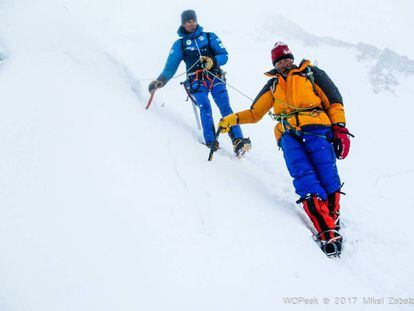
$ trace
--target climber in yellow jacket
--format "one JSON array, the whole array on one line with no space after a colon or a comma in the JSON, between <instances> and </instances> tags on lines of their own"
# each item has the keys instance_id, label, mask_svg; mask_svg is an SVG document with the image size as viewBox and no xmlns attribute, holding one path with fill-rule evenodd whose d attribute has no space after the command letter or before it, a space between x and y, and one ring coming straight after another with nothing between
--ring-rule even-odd
<instances>
[{"instance_id":1,"label":"climber in yellow jacket","mask_svg":"<svg viewBox=\"0 0 414 311\"><path fill-rule=\"evenodd\" d=\"M269 110L274 109L270 114L277 123L274 129L276 140L283 151L288 170L294 179L293 184L305 211L309 216L317 231L322 250L329 256L335 256L340 254L341 250L342 237L339 233L339 202L341 182L338 174L335 157L342 160L348 155L350 144L349 136L351 135L347 129L342 97L338 89L325 72L317 67L311 65L309 60L303 60L298 66L294 65L294 57L287 45L281 42L277 42L271 52L274 68L265 74L271 78L255 99L250 109L235 113L221 119L219 125L223 132L228 132L231 127L238 124L257 123Z\"/></svg>"}]
</instances>

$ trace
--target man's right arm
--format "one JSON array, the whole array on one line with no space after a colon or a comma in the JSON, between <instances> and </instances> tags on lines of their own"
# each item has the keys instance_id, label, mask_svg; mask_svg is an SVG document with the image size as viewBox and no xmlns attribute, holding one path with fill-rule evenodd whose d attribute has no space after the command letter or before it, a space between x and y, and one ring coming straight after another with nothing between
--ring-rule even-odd
<instances>
[{"instance_id":1,"label":"man's right arm","mask_svg":"<svg viewBox=\"0 0 414 311\"><path fill-rule=\"evenodd\" d=\"M258 95L249 109L244 111L238 112L239 120L238 119L239 124L255 123L262 119L265 114L273 107L273 96L271 88L274 82L274 79L271 79L262 89Z\"/></svg>"},{"instance_id":2,"label":"man's right arm","mask_svg":"<svg viewBox=\"0 0 414 311\"><path fill-rule=\"evenodd\" d=\"M239 124L255 123L262 119L265 114L273 107L273 96L271 88L275 79L271 79L263 88L257 96L250 108L250 109L228 115L220 120L219 125L222 133L228 132L232 126Z\"/></svg>"},{"instance_id":3,"label":"man's right arm","mask_svg":"<svg viewBox=\"0 0 414 311\"><path fill-rule=\"evenodd\" d=\"M171 49L164 68L163 70L157 79L157 80L161 81L164 85L173 77L177 70L180 63L183 59L182 47L181 43L181 39L178 39L173 45Z\"/></svg>"}]
</instances>

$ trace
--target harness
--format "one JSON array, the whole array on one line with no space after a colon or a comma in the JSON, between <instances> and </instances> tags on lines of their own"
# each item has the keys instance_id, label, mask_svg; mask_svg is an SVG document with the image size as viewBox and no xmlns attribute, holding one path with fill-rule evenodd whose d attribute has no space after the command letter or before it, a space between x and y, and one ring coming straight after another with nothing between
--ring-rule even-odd
<instances>
[{"instance_id":1,"label":"harness","mask_svg":"<svg viewBox=\"0 0 414 311\"><path fill-rule=\"evenodd\" d=\"M213 83L215 79L215 77L211 77L211 75L203 69L200 69L188 74L187 77L188 84L190 84L195 81L198 81L198 84L196 89L194 90L197 90L200 86L202 84L206 87L207 87L207 83L206 81L207 79L210 83L210 85L208 89L211 90L213 86Z\"/></svg>"},{"instance_id":2,"label":"harness","mask_svg":"<svg viewBox=\"0 0 414 311\"><path fill-rule=\"evenodd\" d=\"M300 129L299 115L309 115L315 117L319 116L320 113L324 111L321 107L317 106L316 107L298 108L278 99L274 98L274 101L278 102L286 106L286 107L294 109L294 111L287 113L283 113L276 114L271 111L268 112L268 114L272 119L272 120L280 122L284 131L294 132L293 133L298 136L300 132L305 133L303 130L298 130L293 126L286 120L293 116L295 117L296 123ZM317 93L314 76L311 69L308 65L305 70L301 74L310 80L314 93L318 95ZM272 85L270 89L273 95L277 87L278 79L276 78Z\"/></svg>"},{"instance_id":3,"label":"harness","mask_svg":"<svg viewBox=\"0 0 414 311\"><path fill-rule=\"evenodd\" d=\"M320 107L309 107L307 108L298 108L297 107L295 111L288 113L284 114L286 113L275 114L269 110L268 115L273 119L271 120L277 121L281 123L284 131L287 130L292 130L297 132L296 128L290 124L287 120L288 119L293 116L295 116L296 120L296 122L299 127L299 115L310 115L315 117L319 116L319 114L324 110ZM279 101L283 104L285 102Z\"/></svg>"},{"instance_id":4,"label":"harness","mask_svg":"<svg viewBox=\"0 0 414 311\"><path fill-rule=\"evenodd\" d=\"M195 81L199 81L196 87L191 89L196 92L202 84L207 88L207 81L211 82L210 83L209 90L213 87L213 83L215 79L214 75L209 74L209 72L204 69L198 69L195 63L191 68L196 69L187 73L187 79L183 82L186 87L190 90L190 85ZM211 46L211 32L205 32L207 39L207 45L198 51L201 57L201 52L206 52L206 56L214 57L215 53ZM225 74L220 67L215 65L210 69L211 73L225 80ZM189 52L186 51L186 43L184 38L181 38L181 46L182 50L183 58L190 57ZM194 39L197 40L197 38Z\"/></svg>"}]
</instances>

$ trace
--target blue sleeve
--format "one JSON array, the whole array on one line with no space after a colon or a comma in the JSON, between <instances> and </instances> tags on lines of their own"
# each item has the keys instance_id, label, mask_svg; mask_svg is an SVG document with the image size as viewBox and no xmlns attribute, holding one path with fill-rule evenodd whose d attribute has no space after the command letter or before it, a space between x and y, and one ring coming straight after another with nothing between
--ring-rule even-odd
<instances>
[{"instance_id":1,"label":"blue sleeve","mask_svg":"<svg viewBox=\"0 0 414 311\"><path fill-rule=\"evenodd\" d=\"M217 64L217 65L221 66L226 64L228 60L228 54L226 50L223 45L222 41L219 39L215 33L210 33L210 45L213 50L215 53L215 60Z\"/></svg>"},{"instance_id":2,"label":"blue sleeve","mask_svg":"<svg viewBox=\"0 0 414 311\"><path fill-rule=\"evenodd\" d=\"M183 59L182 50L181 39L180 39L176 41L175 42L170 51L169 55L167 59L166 64L163 70L157 79L163 81L165 85L172 77L173 77L177 70L180 63Z\"/></svg>"}]
</instances>

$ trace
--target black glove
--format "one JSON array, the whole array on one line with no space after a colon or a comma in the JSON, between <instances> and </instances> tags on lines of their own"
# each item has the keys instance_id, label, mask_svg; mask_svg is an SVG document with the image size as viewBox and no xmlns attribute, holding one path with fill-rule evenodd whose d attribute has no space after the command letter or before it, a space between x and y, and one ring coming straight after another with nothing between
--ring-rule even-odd
<instances>
[{"instance_id":1,"label":"black glove","mask_svg":"<svg viewBox=\"0 0 414 311\"><path fill-rule=\"evenodd\" d=\"M155 90L164 86L164 82L163 82L159 80L155 80L151 82L148 87L148 91L151 93L155 91Z\"/></svg>"}]
</instances>

